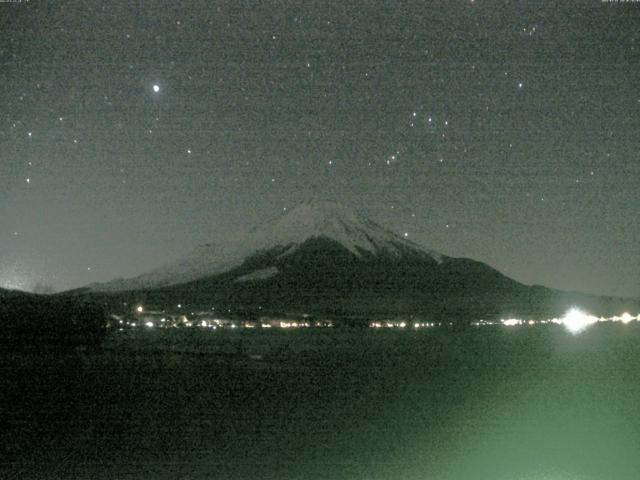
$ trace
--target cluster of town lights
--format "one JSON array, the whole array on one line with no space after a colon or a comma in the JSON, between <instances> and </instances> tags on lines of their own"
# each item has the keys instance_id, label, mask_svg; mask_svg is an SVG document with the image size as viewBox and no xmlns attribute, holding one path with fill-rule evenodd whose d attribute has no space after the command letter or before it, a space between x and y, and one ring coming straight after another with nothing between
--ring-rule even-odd
<instances>
[{"instance_id":1,"label":"cluster of town lights","mask_svg":"<svg viewBox=\"0 0 640 480\"><path fill-rule=\"evenodd\" d=\"M163 310L155 310L149 309L142 305L136 305L133 309L133 315L122 315L112 314L110 324L122 332L125 328L143 326L150 329L157 328L193 327L215 330L220 329L249 329L260 328L267 329L275 327L284 329L295 328L324 327L333 327L333 321L326 319L312 319L309 314L302 314L303 319L274 318L265 316L252 320L247 320L213 317L209 311L196 311L189 313L170 313ZM179 303L178 308L183 307Z\"/></svg>"},{"instance_id":2,"label":"cluster of town lights","mask_svg":"<svg viewBox=\"0 0 640 480\"><path fill-rule=\"evenodd\" d=\"M411 322L401 321L389 320L387 321L378 321L370 322L369 325L370 328L403 328L412 327L415 329L426 328L430 327L441 326L441 323L429 322Z\"/></svg>"},{"instance_id":3,"label":"cluster of town lights","mask_svg":"<svg viewBox=\"0 0 640 480\"><path fill-rule=\"evenodd\" d=\"M472 323L473 326L485 326L500 325L510 327L529 325L553 324L562 325L574 335L581 332L591 325L601 322L619 322L625 324L635 321L640 321L640 315L634 316L626 312L619 316L605 317L596 317L574 307L567 311L563 317L544 320L540 320L512 318L501 319L496 321L479 320ZM369 327L377 329L388 328L412 328L417 329L440 326L453 325L451 322L444 323L426 322L412 322L390 320L386 321L375 321L369 323Z\"/></svg>"},{"instance_id":4,"label":"cluster of town lights","mask_svg":"<svg viewBox=\"0 0 640 480\"><path fill-rule=\"evenodd\" d=\"M264 317L256 321L239 321L207 317L196 320L183 315L170 316L162 313L162 318L155 318L149 315L162 312L147 312L142 305L135 307L136 318L138 322L115 316L121 328L126 326L133 327L144 324L147 328L162 327L191 326L211 329L224 328L285 328L333 327L333 322L329 320L312 321L308 315L303 315L304 320L275 319ZM568 310L563 317L540 320L509 318L493 321L481 320L472 322L472 326L483 326L500 325L508 327L527 325L553 324L562 325L570 332L574 334L580 333L593 324L604 322L619 322L625 324L635 321L640 321L640 314L634 316L626 312L619 316L605 317L596 317L575 307ZM368 324L369 328L380 329L384 328L417 329L453 325L453 322L430 322L398 319L398 320L373 321ZM207 312L193 314L195 318Z\"/></svg>"},{"instance_id":5,"label":"cluster of town lights","mask_svg":"<svg viewBox=\"0 0 640 480\"><path fill-rule=\"evenodd\" d=\"M619 322L625 324L635 321L640 321L640 315L634 316L626 312L619 316L605 317L597 317L589 314L575 307L567 311L563 317L539 321L529 320L523 320L514 318L502 319L499 323L505 326L513 326L526 325L545 324L549 323L562 325L573 334L580 333L590 326L597 323L604 322ZM475 325L491 325L495 323L480 321L475 323Z\"/></svg>"}]
</instances>

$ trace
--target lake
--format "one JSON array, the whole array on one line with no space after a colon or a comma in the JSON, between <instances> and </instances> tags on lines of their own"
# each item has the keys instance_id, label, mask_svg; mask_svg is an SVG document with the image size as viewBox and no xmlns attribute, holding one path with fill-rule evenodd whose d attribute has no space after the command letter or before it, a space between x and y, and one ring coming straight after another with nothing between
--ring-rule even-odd
<instances>
[{"instance_id":1,"label":"lake","mask_svg":"<svg viewBox=\"0 0 640 480\"><path fill-rule=\"evenodd\" d=\"M464 329L434 328L422 330L327 329L214 331L197 329L133 330L110 334L101 351L59 355L49 352L3 353L0 358L2 412L0 478L65 479L469 479L515 480L637 479L640 468L640 324L598 324L575 336L559 325L480 327Z\"/></svg>"}]
</instances>

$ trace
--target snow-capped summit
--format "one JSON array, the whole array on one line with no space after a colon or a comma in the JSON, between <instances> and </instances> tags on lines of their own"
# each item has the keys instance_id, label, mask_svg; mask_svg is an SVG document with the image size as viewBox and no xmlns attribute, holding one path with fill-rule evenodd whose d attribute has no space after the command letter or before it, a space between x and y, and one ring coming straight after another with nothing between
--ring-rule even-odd
<instances>
[{"instance_id":1,"label":"snow-capped summit","mask_svg":"<svg viewBox=\"0 0 640 480\"><path fill-rule=\"evenodd\" d=\"M281 256L293 253L305 242L312 239L327 239L335 242L360 259L365 254L375 255L400 256L408 250L429 256L438 262L442 262L442 256L436 252L427 250L413 243L361 216L353 210L335 202L315 199L304 202L277 218L253 229L240 238L236 238L222 245L208 244L200 246L184 258L147 273L131 279L117 280L102 284L95 284L90 286L93 290L116 291L158 287L182 283L226 272L242 264L244 260L255 254L278 248L282 251Z\"/></svg>"},{"instance_id":2,"label":"snow-capped summit","mask_svg":"<svg viewBox=\"0 0 640 480\"><path fill-rule=\"evenodd\" d=\"M420 247L383 228L377 224L361 216L353 210L335 202L322 200L309 200L297 206L284 215L267 224L255 228L249 235L249 241L255 251L262 250L278 246L289 246L293 248L312 238L324 238L332 240L341 245L358 257L364 252L375 254L384 251L391 254L400 254L403 248L408 248L420 249ZM428 252L435 258L439 258L439 254L435 252Z\"/></svg>"}]
</instances>

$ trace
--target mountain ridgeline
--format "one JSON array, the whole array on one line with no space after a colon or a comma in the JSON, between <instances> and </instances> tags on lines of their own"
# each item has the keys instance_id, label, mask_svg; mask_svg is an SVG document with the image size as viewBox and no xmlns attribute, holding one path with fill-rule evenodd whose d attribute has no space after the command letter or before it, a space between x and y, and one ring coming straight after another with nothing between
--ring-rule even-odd
<instances>
[{"instance_id":1,"label":"mountain ridgeline","mask_svg":"<svg viewBox=\"0 0 640 480\"><path fill-rule=\"evenodd\" d=\"M168 309L179 303L204 308L215 306L217 311L243 312L248 315L273 314L310 314L335 318L367 319L406 316L434 321L465 323L480 319L488 320L513 316L525 318L546 318L562 315L569 307L577 305L595 314L609 315L628 308L637 308L637 303L621 299L558 291L538 286L527 286L509 278L485 264L470 259L450 257L422 247L401 237L358 215L354 211L333 202L311 201L302 204L276 220L254 229L246 237L224 246L207 245L199 248L186 258L135 278L93 285L77 293L89 293L115 305L125 302L140 302Z\"/></svg>"}]
</instances>

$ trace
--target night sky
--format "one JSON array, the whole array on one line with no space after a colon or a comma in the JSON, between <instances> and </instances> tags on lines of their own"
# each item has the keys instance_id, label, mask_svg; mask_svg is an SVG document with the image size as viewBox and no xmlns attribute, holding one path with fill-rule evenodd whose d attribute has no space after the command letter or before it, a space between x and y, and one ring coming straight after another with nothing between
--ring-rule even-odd
<instances>
[{"instance_id":1,"label":"night sky","mask_svg":"<svg viewBox=\"0 0 640 480\"><path fill-rule=\"evenodd\" d=\"M219 241L275 217L311 197L337 200L416 242L447 254L483 260L519 281L601 294L640 295L640 134L640 3L586 1L509 2L446 0L437 2L317 1L130 2L102 1L0 3L0 286L27 289L49 286L57 290L139 274L184 254L200 243Z\"/></svg>"}]
</instances>

